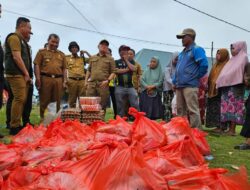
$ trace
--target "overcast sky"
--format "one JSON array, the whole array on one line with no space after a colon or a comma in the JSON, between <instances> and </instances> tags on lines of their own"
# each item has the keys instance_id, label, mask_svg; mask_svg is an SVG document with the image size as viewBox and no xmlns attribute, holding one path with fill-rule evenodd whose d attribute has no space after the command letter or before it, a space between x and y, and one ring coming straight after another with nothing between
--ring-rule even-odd
<instances>
[{"instance_id":1,"label":"overcast sky","mask_svg":"<svg viewBox=\"0 0 250 190\"><path fill-rule=\"evenodd\" d=\"M195 29L197 33L196 41L198 45L205 47L210 47L213 40L215 48L229 47L230 43L240 40L245 40L250 45L248 41L250 34L201 14L179 4L172 0L80 0L70 0L93 25L101 32L134 38L172 44L181 45L181 41L174 36L185 28L190 27ZM18 16L7 12L12 11L22 14L67 25L86 29L95 30L66 0L27 0L23 1L17 0L0 0L2 7L2 17L0 20L0 29L1 41L4 41L7 34L14 31L15 27L15 23ZM86 49L92 54L97 53L97 45L100 40L105 38L111 42L111 46L115 58L118 58L117 49L120 45L125 44L130 46L138 51L144 48L167 51L181 51L183 47L176 47L146 43L117 38L64 27L51 24L30 18L34 35L33 34L30 43L34 54L45 44L50 33L57 33L61 38L59 49L68 54L68 43L73 40L77 41L80 45L81 49ZM237 1L233 0L180 0L183 2L201 10L250 30L249 13L250 2L246 0ZM211 52L207 49L207 55L210 56Z\"/></svg>"}]
</instances>

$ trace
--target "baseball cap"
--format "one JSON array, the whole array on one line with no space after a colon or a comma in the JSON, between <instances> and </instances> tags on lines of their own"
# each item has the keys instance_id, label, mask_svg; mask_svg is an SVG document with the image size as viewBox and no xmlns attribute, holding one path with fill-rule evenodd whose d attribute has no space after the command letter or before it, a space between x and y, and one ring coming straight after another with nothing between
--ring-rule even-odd
<instances>
[{"instance_id":1,"label":"baseball cap","mask_svg":"<svg viewBox=\"0 0 250 190\"><path fill-rule=\"evenodd\" d=\"M184 37L185 35L196 36L196 32L191 28L186 28L188 29L184 29L182 32L182 33L176 35L177 39L180 39Z\"/></svg>"},{"instance_id":2,"label":"baseball cap","mask_svg":"<svg viewBox=\"0 0 250 190\"><path fill-rule=\"evenodd\" d=\"M99 44L105 44L105 45L109 46L109 42L105 39L101 40Z\"/></svg>"},{"instance_id":3,"label":"baseball cap","mask_svg":"<svg viewBox=\"0 0 250 190\"><path fill-rule=\"evenodd\" d=\"M119 52L124 51L129 51L130 49L130 47L125 45L121 45L119 48Z\"/></svg>"}]
</instances>

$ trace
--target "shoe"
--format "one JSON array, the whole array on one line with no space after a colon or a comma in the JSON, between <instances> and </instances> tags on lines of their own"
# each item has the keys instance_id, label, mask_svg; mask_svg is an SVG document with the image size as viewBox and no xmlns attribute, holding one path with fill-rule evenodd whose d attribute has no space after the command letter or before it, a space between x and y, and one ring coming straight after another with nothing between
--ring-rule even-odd
<instances>
[{"instance_id":1,"label":"shoe","mask_svg":"<svg viewBox=\"0 0 250 190\"><path fill-rule=\"evenodd\" d=\"M250 150L250 144L243 143L239 145L237 145L233 148L235 149L242 150Z\"/></svg>"},{"instance_id":2,"label":"shoe","mask_svg":"<svg viewBox=\"0 0 250 190\"><path fill-rule=\"evenodd\" d=\"M22 128L22 126L21 128L20 126L15 128L11 127L10 129L10 133L9 131L10 135L15 135L19 133L20 130L21 132Z\"/></svg>"}]
</instances>

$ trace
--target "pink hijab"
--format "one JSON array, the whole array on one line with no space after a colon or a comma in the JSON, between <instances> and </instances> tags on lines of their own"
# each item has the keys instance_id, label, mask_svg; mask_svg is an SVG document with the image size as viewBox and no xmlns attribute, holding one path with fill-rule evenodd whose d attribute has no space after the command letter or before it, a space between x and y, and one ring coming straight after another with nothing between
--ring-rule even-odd
<instances>
[{"instance_id":1,"label":"pink hijab","mask_svg":"<svg viewBox=\"0 0 250 190\"><path fill-rule=\"evenodd\" d=\"M232 45L236 50L238 53L237 55L233 56L229 59L228 63L226 63L217 79L216 84L216 88L224 87L228 86L232 86L234 85L243 83L244 69L248 61L247 52L247 46L245 41L240 41L232 44Z\"/></svg>"}]
</instances>

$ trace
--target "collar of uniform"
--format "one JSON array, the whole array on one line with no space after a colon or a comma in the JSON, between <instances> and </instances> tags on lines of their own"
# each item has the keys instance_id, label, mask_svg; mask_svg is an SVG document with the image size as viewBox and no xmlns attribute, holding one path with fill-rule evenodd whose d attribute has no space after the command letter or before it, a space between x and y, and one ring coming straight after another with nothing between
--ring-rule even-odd
<instances>
[{"instance_id":1,"label":"collar of uniform","mask_svg":"<svg viewBox=\"0 0 250 190\"><path fill-rule=\"evenodd\" d=\"M76 57L72 56L74 55L72 53L70 56L71 58L78 58L81 57L77 55Z\"/></svg>"},{"instance_id":2,"label":"collar of uniform","mask_svg":"<svg viewBox=\"0 0 250 190\"><path fill-rule=\"evenodd\" d=\"M100 55L98 52L97 56L102 57L107 57L107 55L106 54Z\"/></svg>"},{"instance_id":3,"label":"collar of uniform","mask_svg":"<svg viewBox=\"0 0 250 190\"><path fill-rule=\"evenodd\" d=\"M57 50L52 50L48 48L50 47L45 48L49 51L54 52L60 52Z\"/></svg>"}]
</instances>

